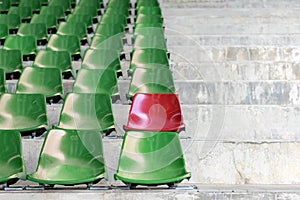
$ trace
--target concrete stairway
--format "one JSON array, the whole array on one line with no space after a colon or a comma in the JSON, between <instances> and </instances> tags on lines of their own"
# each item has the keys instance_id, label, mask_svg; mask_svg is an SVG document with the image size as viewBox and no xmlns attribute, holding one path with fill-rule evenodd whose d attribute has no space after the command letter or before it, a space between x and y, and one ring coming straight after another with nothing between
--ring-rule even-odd
<instances>
[{"instance_id":1,"label":"concrete stairway","mask_svg":"<svg viewBox=\"0 0 300 200\"><path fill-rule=\"evenodd\" d=\"M42 191L0 192L0 199L11 197L15 199L25 198L62 199L77 199L81 198L98 199L247 199L300 199L300 80L300 23L299 19L300 3L295 0L282 1L246 0L162 0L162 6L169 50L171 54L171 61L176 87L180 97L187 131L181 134L181 141L186 161L187 168L192 174L190 181L184 181L181 186L197 185L199 187L179 190L157 189L149 190L140 189L133 191L119 189L87 191L82 188ZM107 170L107 180L100 181L103 186L123 184L112 179L117 167L122 138L106 137L103 140ZM122 126L126 124L129 106L125 97L130 80L125 76L119 83L121 90L121 101L113 105L117 128L116 136L123 136ZM35 170L43 138L23 139L23 152L28 174ZM57 124L61 104L47 106L50 124ZM64 82L66 92L71 91L73 81L69 80ZM14 91L15 81L8 81L8 89ZM31 181L19 184L32 185ZM129 64L125 62L123 68Z\"/></svg>"}]
</instances>

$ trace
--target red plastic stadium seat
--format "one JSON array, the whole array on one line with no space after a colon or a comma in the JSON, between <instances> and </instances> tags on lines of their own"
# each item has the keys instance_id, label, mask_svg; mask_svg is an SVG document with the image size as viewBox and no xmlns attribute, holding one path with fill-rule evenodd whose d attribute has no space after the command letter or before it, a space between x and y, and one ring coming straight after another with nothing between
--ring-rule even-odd
<instances>
[{"instance_id":1,"label":"red plastic stadium seat","mask_svg":"<svg viewBox=\"0 0 300 200\"><path fill-rule=\"evenodd\" d=\"M144 131L167 132L179 132L185 128L185 124L183 122L183 117L179 101L177 94L136 94L134 97L131 108L129 114L128 125L123 127L125 131L126 130L140 130Z\"/></svg>"}]
</instances>

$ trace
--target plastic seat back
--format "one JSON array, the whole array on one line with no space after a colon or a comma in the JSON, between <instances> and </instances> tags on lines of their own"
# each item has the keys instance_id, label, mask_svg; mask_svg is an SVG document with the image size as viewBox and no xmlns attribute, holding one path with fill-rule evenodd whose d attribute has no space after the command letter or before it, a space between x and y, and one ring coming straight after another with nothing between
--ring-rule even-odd
<instances>
[{"instance_id":1,"label":"plastic seat back","mask_svg":"<svg viewBox=\"0 0 300 200\"><path fill-rule=\"evenodd\" d=\"M47 134L42 147L37 168L35 172L27 176L27 179L42 184L55 185L53 184L68 185L95 183L104 178L105 170L105 164L103 155L102 138L100 131L83 131L73 130L51 129Z\"/></svg>"},{"instance_id":2,"label":"plastic seat back","mask_svg":"<svg viewBox=\"0 0 300 200\"><path fill-rule=\"evenodd\" d=\"M115 178L122 181L126 184L137 185L160 185L164 184L171 185L175 183L178 183L185 179L189 179L192 175L186 171L183 153L178 135L176 132L153 132L131 131L127 131L125 135L122 146L118 169Z\"/></svg>"},{"instance_id":3,"label":"plastic seat back","mask_svg":"<svg viewBox=\"0 0 300 200\"><path fill-rule=\"evenodd\" d=\"M183 117L179 100L177 94L136 94L133 99L132 105L129 113L129 117L127 126L123 126L125 130L136 130L158 132L179 132L184 129Z\"/></svg>"},{"instance_id":4,"label":"plastic seat back","mask_svg":"<svg viewBox=\"0 0 300 200\"><path fill-rule=\"evenodd\" d=\"M55 51L68 51L72 56L76 56L80 57L81 52L80 49L80 42L79 38L75 35L61 35L55 34L50 37L50 38L47 45L47 49Z\"/></svg>"},{"instance_id":5,"label":"plastic seat back","mask_svg":"<svg viewBox=\"0 0 300 200\"><path fill-rule=\"evenodd\" d=\"M118 37L122 38L125 36L124 27L124 26L120 24L100 24L97 26L96 33L94 34L98 35L111 36L120 36Z\"/></svg>"},{"instance_id":6,"label":"plastic seat back","mask_svg":"<svg viewBox=\"0 0 300 200\"><path fill-rule=\"evenodd\" d=\"M41 24L41 23L45 25L48 31L48 33L56 33L57 20L55 16L54 15L46 14L35 14L32 16L31 23L33 24L38 23L36 24Z\"/></svg>"},{"instance_id":7,"label":"plastic seat back","mask_svg":"<svg viewBox=\"0 0 300 200\"><path fill-rule=\"evenodd\" d=\"M12 6L18 6L20 2L20 0L10 0Z\"/></svg>"},{"instance_id":8,"label":"plastic seat back","mask_svg":"<svg viewBox=\"0 0 300 200\"><path fill-rule=\"evenodd\" d=\"M110 96L114 96L119 95L119 92L117 78L115 71L110 69L80 69L77 74L75 82L73 88L73 92L76 93L106 93L110 95Z\"/></svg>"},{"instance_id":9,"label":"plastic seat back","mask_svg":"<svg viewBox=\"0 0 300 200\"><path fill-rule=\"evenodd\" d=\"M32 59L33 61L37 50L37 42L35 37L33 36L27 36L11 35L7 37L4 44L4 49L9 50L20 50L24 59L24 56L32 56L31 60Z\"/></svg>"},{"instance_id":10,"label":"plastic seat back","mask_svg":"<svg viewBox=\"0 0 300 200\"><path fill-rule=\"evenodd\" d=\"M168 69L164 67L160 68L136 68L134 71L132 78L127 96L130 100L135 94L139 93L160 94L174 94L175 92L175 88L172 73L169 69Z\"/></svg>"},{"instance_id":11,"label":"plastic seat back","mask_svg":"<svg viewBox=\"0 0 300 200\"><path fill-rule=\"evenodd\" d=\"M22 23L17 33L18 35L23 36L33 36L37 39L38 45L39 43L46 44L47 42L47 37L48 37L47 33L47 29L44 23Z\"/></svg>"},{"instance_id":12,"label":"plastic seat back","mask_svg":"<svg viewBox=\"0 0 300 200\"><path fill-rule=\"evenodd\" d=\"M0 174L0 184L4 184L5 182L8 186L9 185L16 183L20 178L25 178L25 170L24 163L22 155L22 145L21 136L19 132L17 131L9 131L1 130L0 133L0 169L1 167Z\"/></svg>"},{"instance_id":13,"label":"plastic seat back","mask_svg":"<svg viewBox=\"0 0 300 200\"><path fill-rule=\"evenodd\" d=\"M5 38L9 35L8 26L5 24L0 24L0 40L5 40Z\"/></svg>"},{"instance_id":14,"label":"plastic seat back","mask_svg":"<svg viewBox=\"0 0 300 200\"><path fill-rule=\"evenodd\" d=\"M43 6L41 9L40 14L45 15L53 15L58 19L64 19L65 14L64 11L63 6L59 5L50 5L46 6Z\"/></svg>"},{"instance_id":15,"label":"plastic seat back","mask_svg":"<svg viewBox=\"0 0 300 200\"><path fill-rule=\"evenodd\" d=\"M165 37L161 35L154 36L152 35L140 35L134 38L134 42L133 49L142 49L151 48L158 49L167 50L167 46Z\"/></svg>"},{"instance_id":16,"label":"plastic seat back","mask_svg":"<svg viewBox=\"0 0 300 200\"><path fill-rule=\"evenodd\" d=\"M105 14L101 19L100 24L120 24L124 26L127 26L127 21L128 23L127 19L128 20L126 15L120 14Z\"/></svg>"},{"instance_id":17,"label":"plastic seat back","mask_svg":"<svg viewBox=\"0 0 300 200\"><path fill-rule=\"evenodd\" d=\"M23 0L21 1L19 6L30 6L33 12L36 13L34 12L39 12L41 7L41 2L38 0Z\"/></svg>"},{"instance_id":18,"label":"plastic seat back","mask_svg":"<svg viewBox=\"0 0 300 200\"><path fill-rule=\"evenodd\" d=\"M61 70L63 72L71 72L72 70L72 65L71 56L69 52L67 51L58 51L44 50L40 50L37 55L33 65L37 67L46 68L57 68Z\"/></svg>"},{"instance_id":19,"label":"plastic seat back","mask_svg":"<svg viewBox=\"0 0 300 200\"><path fill-rule=\"evenodd\" d=\"M71 15L68 15L67 22L76 23L84 23L87 28L87 29L89 33L93 32L93 23L92 19L90 15L73 14L69 14Z\"/></svg>"},{"instance_id":20,"label":"plastic seat back","mask_svg":"<svg viewBox=\"0 0 300 200\"><path fill-rule=\"evenodd\" d=\"M15 14L0 14L0 24L5 24L7 25L9 30L10 30L10 33L15 32L17 32L15 31L19 28L20 22L21 24L20 16Z\"/></svg>"},{"instance_id":21,"label":"plastic seat back","mask_svg":"<svg viewBox=\"0 0 300 200\"><path fill-rule=\"evenodd\" d=\"M139 14L136 19L136 24L145 24L158 23L163 24L163 19L161 15L151 15L143 14Z\"/></svg>"},{"instance_id":22,"label":"plastic seat back","mask_svg":"<svg viewBox=\"0 0 300 200\"><path fill-rule=\"evenodd\" d=\"M112 104L111 100L110 95L106 94L83 94L69 93L66 97L60 116L58 128L77 130L99 130L105 132L114 129L114 119L112 111Z\"/></svg>"},{"instance_id":23,"label":"plastic seat back","mask_svg":"<svg viewBox=\"0 0 300 200\"><path fill-rule=\"evenodd\" d=\"M31 18L32 14L32 10L30 6L26 6L22 5L24 6L13 7L15 6L11 7L10 8L8 14L15 14L19 16L22 23L23 22L29 22Z\"/></svg>"},{"instance_id":24,"label":"plastic seat back","mask_svg":"<svg viewBox=\"0 0 300 200\"><path fill-rule=\"evenodd\" d=\"M106 49L87 49L84 56L82 64L82 68L91 69L112 69L116 71L117 72L121 71L121 67L120 62L118 51L114 50Z\"/></svg>"},{"instance_id":25,"label":"plastic seat back","mask_svg":"<svg viewBox=\"0 0 300 200\"><path fill-rule=\"evenodd\" d=\"M57 33L57 34L62 35L75 35L81 40L87 39L87 29L85 24L84 23L76 22L61 22L58 28Z\"/></svg>"},{"instance_id":26,"label":"plastic seat back","mask_svg":"<svg viewBox=\"0 0 300 200\"><path fill-rule=\"evenodd\" d=\"M95 49L107 49L114 50L119 52L123 51L123 42L119 35L110 36L100 35L95 35L92 39L91 46L90 44L90 48Z\"/></svg>"},{"instance_id":27,"label":"plastic seat back","mask_svg":"<svg viewBox=\"0 0 300 200\"><path fill-rule=\"evenodd\" d=\"M159 68L164 67L169 68L169 64L167 52L165 50L159 49L154 49L148 48L150 49L138 49L133 51L129 70L128 69L129 74L132 74L135 68L139 67L148 68L152 68L156 67Z\"/></svg>"},{"instance_id":28,"label":"plastic seat back","mask_svg":"<svg viewBox=\"0 0 300 200\"><path fill-rule=\"evenodd\" d=\"M60 0L51 0L49 4L51 6L60 6L62 7L64 12L67 13L69 13L71 9L71 1L67 0L64 1Z\"/></svg>"},{"instance_id":29,"label":"plastic seat back","mask_svg":"<svg viewBox=\"0 0 300 200\"><path fill-rule=\"evenodd\" d=\"M84 6L76 6L73 13L74 14L88 15L91 16L91 17L95 23L98 20L96 20L98 16L98 12L96 7L83 5Z\"/></svg>"},{"instance_id":30,"label":"plastic seat back","mask_svg":"<svg viewBox=\"0 0 300 200\"><path fill-rule=\"evenodd\" d=\"M48 126L48 122L46 112L46 103L44 95L40 94L2 94L0 97L0 126L2 130L16 130L21 132L26 131L30 131L42 128L46 128Z\"/></svg>"},{"instance_id":31,"label":"plastic seat back","mask_svg":"<svg viewBox=\"0 0 300 200\"><path fill-rule=\"evenodd\" d=\"M44 94L46 98L49 98L57 96L63 96L63 91L62 78L61 71L57 68L46 68L30 67L26 67L23 71L19 80L17 84L16 93L39 94Z\"/></svg>"},{"instance_id":32,"label":"plastic seat back","mask_svg":"<svg viewBox=\"0 0 300 200\"><path fill-rule=\"evenodd\" d=\"M20 50L8 50L0 49L0 68L4 70L5 73L20 72L22 68L22 55Z\"/></svg>"},{"instance_id":33,"label":"plastic seat back","mask_svg":"<svg viewBox=\"0 0 300 200\"><path fill-rule=\"evenodd\" d=\"M146 6L139 8L137 11L137 15L141 14L148 15L160 15L160 16L162 15L161 8L158 6Z\"/></svg>"},{"instance_id":34,"label":"plastic seat back","mask_svg":"<svg viewBox=\"0 0 300 200\"><path fill-rule=\"evenodd\" d=\"M1 0L0 5L0 13L7 13L10 7L11 7L11 3L10 0Z\"/></svg>"}]
</instances>

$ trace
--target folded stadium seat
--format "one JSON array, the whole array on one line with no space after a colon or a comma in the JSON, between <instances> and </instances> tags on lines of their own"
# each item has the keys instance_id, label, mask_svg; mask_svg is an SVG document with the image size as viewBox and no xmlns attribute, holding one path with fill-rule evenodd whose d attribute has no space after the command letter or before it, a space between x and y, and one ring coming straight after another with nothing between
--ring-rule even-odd
<instances>
[{"instance_id":1,"label":"folded stadium seat","mask_svg":"<svg viewBox=\"0 0 300 200\"><path fill-rule=\"evenodd\" d=\"M95 49L108 49L118 51L120 54L123 50L123 41L121 37L120 39L120 35L107 36L103 35L95 35L92 39L92 41L90 47L90 48Z\"/></svg>"},{"instance_id":2,"label":"folded stadium seat","mask_svg":"<svg viewBox=\"0 0 300 200\"><path fill-rule=\"evenodd\" d=\"M129 131L125 133L118 168L114 178L120 180L132 188L138 185L161 185L166 184L170 187L173 187L175 183L178 183L185 179L189 179L192 175L186 171L184 158L178 134L175 132L155 132L133 131Z\"/></svg>"},{"instance_id":3,"label":"folded stadium seat","mask_svg":"<svg viewBox=\"0 0 300 200\"><path fill-rule=\"evenodd\" d=\"M63 94L64 94L63 90L62 77L60 69L56 68L48 68L30 67L26 67L23 71L17 84L16 91L16 93L29 94L41 94L45 95L47 102L52 103L56 103L60 100L63 99Z\"/></svg>"},{"instance_id":4,"label":"folded stadium seat","mask_svg":"<svg viewBox=\"0 0 300 200\"><path fill-rule=\"evenodd\" d=\"M7 14L8 11L11 6L11 4L10 0L1 0L0 5L0 13L3 14Z\"/></svg>"},{"instance_id":5,"label":"folded stadium seat","mask_svg":"<svg viewBox=\"0 0 300 200\"><path fill-rule=\"evenodd\" d=\"M146 68L160 68L162 67L169 68L169 63L168 56L166 50L158 49L148 48L146 49L138 49L133 51L132 54L130 65L128 72L128 75L132 75L133 72L135 68L139 67Z\"/></svg>"},{"instance_id":6,"label":"folded stadium seat","mask_svg":"<svg viewBox=\"0 0 300 200\"><path fill-rule=\"evenodd\" d=\"M61 22L59 25L57 32L57 34L62 35L76 35L81 42L82 45L84 45L88 43L87 38L87 29L85 24L84 23L76 22Z\"/></svg>"},{"instance_id":7,"label":"folded stadium seat","mask_svg":"<svg viewBox=\"0 0 300 200\"><path fill-rule=\"evenodd\" d=\"M138 0L136 4L136 9L138 10L143 7L156 7L160 6L158 1L156 0Z\"/></svg>"},{"instance_id":8,"label":"folded stadium seat","mask_svg":"<svg viewBox=\"0 0 300 200\"><path fill-rule=\"evenodd\" d=\"M78 37L75 35L61 35L55 34L50 37L50 38L47 45L47 50L60 51L68 51L71 55L73 60L79 60L81 57L80 41Z\"/></svg>"},{"instance_id":9,"label":"folded stadium seat","mask_svg":"<svg viewBox=\"0 0 300 200\"><path fill-rule=\"evenodd\" d=\"M94 24L98 23L98 12L96 7L83 5L81 6L76 6L74 10L73 14L87 15L91 16L92 19Z\"/></svg>"},{"instance_id":10,"label":"folded stadium seat","mask_svg":"<svg viewBox=\"0 0 300 200\"><path fill-rule=\"evenodd\" d=\"M128 22L130 22L130 17L129 19L126 15L120 14L107 14L103 15L100 21L100 24L120 24L124 26L125 27L126 27Z\"/></svg>"},{"instance_id":11,"label":"folded stadium seat","mask_svg":"<svg viewBox=\"0 0 300 200\"><path fill-rule=\"evenodd\" d=\"M6 38L9 34L8 28L6 24L0 24L0 45L3 45Z\"/></svg>"},{"instance_id":12,"label":"folded stadium seat","mask_svg":"<svg viewBox=\"0 0 300 200\"><path fill-rule=\"evenodd\" d=\"M133 48L134 50L139 49L154 48L158 49L167 50L167 46L165 37L162 35L139 35L135 37L134 36L134 41Z\"/></svg>"},{"instance_id":13,"label":"folded stadium seat","mask_svg":"<svg viewBox=\"0 0 300 200\"><path fill-rule=\"evenodd\" d=\"M33 36L23 36L15 35L11 35L6 38L3 49L8 50L20 50L22 54L23 58L23 60L34 60L37 50L37 42L35 37Z\"/></svg>"},{"instance_id":14,"label":"folded stadium seat","mask_svg":"<svg viewBox=\"0 0 300 200\"><path fill-rule=\"evenodd\" d=\"M110 36L117 36L121 38L121 39L125 37L124 26L124 25L119 23L115 24L109 23L105 24L100 23L97 27L95 33L95 35L100 35L112 37Z\"/></svg>"},{"instance_id":15,"label":"folded stadium seat","mask_svg":"<svg viewBox=\"0 0 300 200\"><path fill-rule=\"evenodd\" d=\"M24 36L33 36L35 37L37 41L37 45L46 45L48 40L47 29L45 25L46 24L40 23L22 23L20 26L19 31L18 29L17 35Z\"/></svg>"},{"instance_id":16,"label":"folded stadium seat","mask_svg":"<svg viewBox=\"0 0 300 200\"><path fill-rule=\"evenodd\" d=\"M30 6L32 10L32 12L38 14L40 11L41 5L41 1L39 0L21 0L19 6Z\"/></svg>"},{"instance_id":17,"label":"folded stadium seat","mask_svg":"<svg viewBox=\"0 0 300 200\"><path fill-rule=\"evenodd\" d=\"M6 79L17 78L18 78L22 68L22 55L20 50L8 50L0 49L0 68L3 69L6 75Z\"/></svg>"},{"instance_id":18,"label":"folded stadium seat","mask_svg":"<svg viewBox=\"0 0 300 200\"><path fill-rule=\"evenodd\" d=\"M9 186L17 182L20 178L24 179L26 177L24 163L22 153L22 144L20 132L16 131L1 130L0 133L0 156L1 160L0 165L1 170L0 171L0 184L5 184Z\"/></svg>"},{"instance_id":19,"label":"folded stadium seat","mask_svg":"<svg viewBox=\"0 0 300 200\"><path fill-rule=\"evenodd\" d=\"M88 184L94 184L100 181L105 176L105 164L103 154L103 149L101 132L97 131L77 130L73 130L53 129L48 131L41 150L37 168L34 173L27 175L27 179L46 186L54 187L54 185L65 185Z\"/></svg>"},{"instance_id":20,"label":"folded stadium seat","mask_svg":"<svg viewBox=\"0 0 300 200\"><path fill-rule=\"evenodd\" d=\"M168 68L164 67L160 68L136 68L133 73L132 78L127 96L128 99L132 99L135 94L139 93L160 94L174 94L175 92L175 88L172 73Z\"/></svg>"},{"instance_id":21,"label":"folded stadium seat","mask_svg":"<svg viewBox=\"0 0 300 200\"><path fill-rule=\"evenodd\" d=\"M136 19L136 22L134 23L139 24L147 24L158 23L163 24L163 19L161 15L151 15L139 14Z\"/></svg>"},{"instance_id":22,"label":"folded stadium seat","mask_svg":"<svg viewBox=\"0 0 300 200\"><path fill-rule=\"evenodd\" d=\"M130 1L126 0L110 0L107 6L107 8L118 8L116 9L120 8L125 10L129 10L130 8Z\"/></svg>"},{"instance_id":23,"label":"folded stadium seat","mask_svg":"<svg viewBox=\"0 0 300 200\"><path fill-rule=\"evenodd\" d=\"M179 100L177 94L136 94L133 99L132 105L130 109L129 115L128 122L127 126L123 126L124 130L138 130L142 131L163 132L179 132L184 130L185 126Z\"/></svg>"},{"instance_id":24,"label":"folded stadium seat","mask_svg":"<svg viewBox=\"0 0 300 200\"><path fill-rule=\"evenodd\" d=\"M93 23L92 19L90 15L74 14L69 14L67 18L67 22L69 22L76 23L76 22L80 23L84 23L87 28L87 31L89 34L94 32L93 27Z\"/></svg>"},{"instance_id":25,"label":"folded stadium seat","mask_svg":"<svg viewBox=\"0 0 300 200\"><path fill-rule=\"evenodd\" d=\"M72 62L70 53L67 51L58 51L44 50L40 50L37 55L35 60L34 61L33 65L36 67L47 68L57 68L61 70L64 79L65 78L70 78L72 75Z\"/></svg>"},{"instance_id":26,"label":"folded stadium seat","mask_svg":"<svg viewBox=\"0 0 300 200\"><path fill-rule=\"evenodd\" d=\"M45 96L41 94L2 94L0 97L0 124L1 130L13 130L20 131L22 134L27 135L29 134L33 136L38 136L44 133L45 129L48 127L48 123L46 111L46 103Z\"/></svg>"},{"instance_id":27,"label":"folded stadium seat","mask_svg":"<svg viewBox=\"0 0 300 200\"><path fill-rule=\"evenodd\" d=\"M63 10L63 12L67 15L71 13L71 1L69 0L63 0L65 1L59 0L51 0L48 5L53 6L62 6Z\"/></svg>"},{"instance_id":28,"label":"folded stadium seat","mask_svg":"<svg viewBox=\"0 0 300 200\"><path fill-rule=\"evenodd\" d=\"M105 15L109 15L118 14L124 15L128 17L130 13L131 12L127 9L124 9L120 7L108 7L105 11Z\"/></svg>"},{"instance_id":29,"label":"folded stadium seat","mask_svg":"<svg viewBox=\"0 0 300 200\"><path fill-rule=\"evenodd\" d=\"M136 9L136 15L142 14L149 15L158 15L162 16L161 8L158 6L142 6L138 9Z\"/></svg>"},{"instance_id":30,"label":"folded stadium seat","mask_svg":"<svg viewBox=\"0 0 300 200\"><path fill-rule=\"evenodd\" d=\"M20 1L21 0L10 0L11 6L12 8L12 6L15 7L19 5Z\"/></svg>"},{"instance_id":31,"label":"folded stadium seat","mask_svg":"<svg viewBox=\"0 0 300 200\"><path fill-rule=\"evenodd\" d=\"M109 94L98 94L100 93L92 94L83 94L69 93L66 97L64 102L59 121L58 128L76 130L96 130L101 131L107 135L111 133L111 132L115 130L114 119L112 109L112 102Z\"/></svg>"},{"instance_id":32,"label":"folded stadium seat","mask_svg":"<svg viewBox=\"0 0 300 200\"><path fill-rule=\"evenodd\" d=\"M15 6L10 7L10 8L8 12L8 14L15 14L19 16L21 21L21 22L25 22L29 23L32 15L32 10L30 6L26 6L22 5L24 6L13 7Z\"/></svg>"},{"instance_id":33,"label":"folded stadium seat","mask_svg":"<svg viewBox=\"0 0 300 200\"><path fill-rule=\"evenodd\" d=\"M89 69L113 69L116 73L117 77L122 76L122 72L121 67L119 55L118 51L114 50L106 49L87 49L84 56L82 64L82 68Z\"/></svg>"},{"instance_id":34,"label":"folded stadium seat","mask_svg":"<svg viewBox=\"0 0 300 200\"><path fill-rule=\"evenodd\" d=\"M97 12L99 16L100 15L102 14L101 12L101 8L103 5L103 1L95 0L80 0L77 6L88 6L97 8Z\"/></svg>"},{"instance_id":35,"label":"folded stadium seat","mask_svg":"<svg viewBox=\"0 0 300 200\"><path fill-rule=\"evenodd\" d=\"M44 16L45 15L51 15L55 16L58 22L63 21L65 21L65 15L63 6L59 5L49 5L47 6L43 6L41 9L40 14Z\"/></svg>"},{"instance_id":36,"label":"folded stadium seat","mask_svg":"<svg viewBox=\"0 0 300 200\"><path fill-rule=\"evenodd\" d=\"M5 71L4 70L0 68L0 94L7 92L6 91L5 82L6 80L5 75Z\"/></svg>"},{"instance_id":37,"label":"folded stadium seat","mask_svg":"<svg viewBox=\"0 0 300 200\"><path fill-rule=\"evenodd\" d=\"M115 71L111 69L80 69L77 74L75 82L73 88L73 92L76 93L105 93L109 94L112 98L114 103L117 99L120 99L120 95L118 86L117 77Z\"/></svg>"},{"instance_id":38,"label":"folded stadium seat","mask_svg":"<svg viewBox=\"0 0 300 200\"><path fill-rule=\"evenodd\" d=\"M0 14L0 24L6 24L8 27L10 35L11 34L15 34L17 31L21 22L20 23L20 19L19 15L13 14Z\"/></svg>"},{"instance_id":39,"label":"folded stadium seat","mask_svg":"<svg viewBox=\"0 0 300 200\"><path fill-rule=\"evenodd\" d=\"M54 15L46 14L34 14L32 17L31 22L29 23L33 24L38 23L36 24L41 24L41 23L45 25L48 33L51 34L55 34L57 30L57 20L55 16Z\"/></svg>"}]
</instances>

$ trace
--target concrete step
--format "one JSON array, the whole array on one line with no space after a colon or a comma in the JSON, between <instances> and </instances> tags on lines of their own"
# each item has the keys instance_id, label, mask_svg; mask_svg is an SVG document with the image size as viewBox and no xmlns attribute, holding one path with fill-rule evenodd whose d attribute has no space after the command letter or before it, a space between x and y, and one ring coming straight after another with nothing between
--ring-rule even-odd
<instances>
[{"instance_id":1,"label":"concrete step","mask_svg":"<svg viewBox=\"0 0 300 200\"><path fill-rule=\"evenodd\" d=\"M221 76L219 81L215 80L211 81L201 80L179 80L175 81L176 92L179 96L181 104L195 105L202 104L232 105L280 105L284 106L293 105L299 105L300 101L300 83L298 80L292 81L244 81L222 81ZM121 101L117 103L127 104L129 103L126 97L130 81L128 80L119 80L120 95ZM72 80L65 80L64 83L65 93L71 92L74 81ZM14 92L15 83L11 84L7 83L8 92Z\"/></svg>"},{"instance_id":2,"label":"concrete step","mask_svg":"<svg viewBox=\"0 0 300 200\"><path fill-rule=\"evenodd\" d=\"M9 199L22 200L24 199L39 200L43 199L48 200L54 199L75 200L87 199L94 200L105 200L110 199L121 200L129 200L133 199L140 200L157 200L161 199L178 200L184 199L209 200L252 200L257 199L280 200L298 200L300 197L298 185L281 185L275 186L255 185L251 186L223 185L197 185L197 189L143 189L129 190L125 188L116 188L108 190L101 190L101 188L97 190L73 189L66 190L65 188L60 189L40 191L0 191L0 199Z\"/></svg>"},{"instance_id":3,"label":"concrete step","mask_svg":"<svg viewBox=\"0 0 300 200\"><path fill-rule=\"evenodd\" d=\"M300 130L299 122L300 118L300 106L270 106L264 105L260 106L250 105L234 105L230 106L220 105L181 105L186 126L186 130L180 134L182 138L191 138L196 140L207 141L240 142L252 142L256 143L267 142L300 142L300 135L297 134ZM116 131L113 135L120 136L124 135L123 125L127 124L130 105L113 104L113 110L115 121ZM47 114L50 126L51 127L58 124L62 104L47 105Z\"/></svg>"},{"instance_id":4,"label":"concrete step","mask_svg":"<svg viewBox=\"0 0 300 200\"><path fill-rule=\"evenodd\" d=\"M300 142L272 142L260 143L208 141L204 141L193 139L181 139L182 149L183 149L187 170L192 172L192 177L190 181L184 180L183 184L242 184L300 184L300 176L299 172L300 168ZM104 137L103 141L104 149L104 155L106 167L106 180L101 183L110 184L121 184L121 182L114 180L113 176L116 171L118 165L118 161L122 143L122 139L111 139ZM38 160L40 150L44 139L23 139L23 152L27 173L35 171Z\"/></svg>"}]
</instances>

